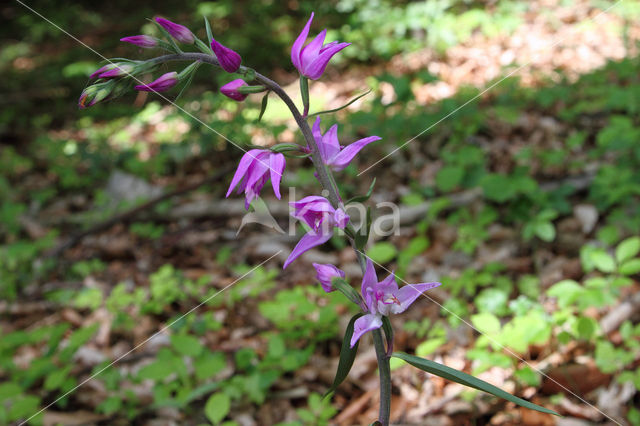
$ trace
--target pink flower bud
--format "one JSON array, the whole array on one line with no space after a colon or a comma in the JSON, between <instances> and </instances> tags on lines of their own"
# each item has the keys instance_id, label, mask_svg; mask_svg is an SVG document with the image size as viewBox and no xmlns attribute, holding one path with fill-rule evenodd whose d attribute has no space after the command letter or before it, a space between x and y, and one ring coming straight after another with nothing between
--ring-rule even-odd
<instances>
[{"instance_id":1,"label":"pink flower bud","mask_svg":"<svg viewBox=\"0 0 640 426\"><path fill-rule=\"evenodd\" d=\"M141 91L154 92L158 92L165 91L171 88L177 84L179 80L177 72L170 72L163 75L157 79L150 83L145 85L139 85L135 86L135 89Z\"/></svg>"},{"instance_id":2,"label":"pink flower bud","mask_svg":"<svg viewBox=\"0 0 640 426\"><path fill-rule=\"evenodd\" d=\"M212 38L211 47L217 58L219 62L221 67L226 71L230 73L237 71L240 66L241 62L241 56L233 50L226 47L221 44Z\"/></svg>"},{"instance_id":3,"label":"pink flower bud","mask_svg":"<svg viewBox=\"0 0 640 426\"><path fill-rule=\"evenodd\" d=\"M317 275L316 277L325 292L329 293L336 290L332 285L332 279L336 277L345 278L345 272L339 269L335 266L330 264L321 264L313 263L314 268L316 269Z\"/></svg>"},{"instance_id":4,"label":"pink flower bud","mask_svg":"<svg viewBox=\"0 0 640 426\"><path fill-rule=\"evenodd\" d=\"M245 100L248 95L247 94L243 94L238 91L238 88L249 85L244 80L240 79L236 79L226 84L220 88L221 93L230 98L237 101L241 101Z\"/></svg>"},{"instance_id":5,"label":"pink flower bud","mask_svg":"<svg viewBox=\"0 0 640 426\"><path fill-rule=\"evenodd\" d=\"M174 23L164 18L156 17L155 19L157 23L163 27L174 39L182 43L187 44L192 44L196 41L191 31L186 27L179 24Z\"/></svg>"},{"instance_id":6,"label":"pink flower bud","mask_svg":"<svg viewBox=\"0 0 640 426\"><path fill-rule=\"evenodd\" d=\"M157 44L157 40L153 37L145 35L135 35L137 36L132 36L121 38L120 41L127 42L143 48L154 48Z\"/></svg>"}]
</instances>

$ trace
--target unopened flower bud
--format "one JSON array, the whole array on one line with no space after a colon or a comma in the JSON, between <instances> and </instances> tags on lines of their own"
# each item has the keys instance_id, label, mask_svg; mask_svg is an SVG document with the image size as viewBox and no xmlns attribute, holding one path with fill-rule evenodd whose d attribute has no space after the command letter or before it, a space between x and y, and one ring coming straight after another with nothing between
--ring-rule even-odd
<instances>
[{"instance_id":1,"label":"unopened flower bud","mask_svg":"<svg viewBox=\"0 0 640 426\"><path fill-rule=\"evenodd\" d=\"M159 78L148 84L142 85L136 85L135 89L140 91L157 92L165 91L171 88L176 85L179 81L177 72L169 72L159 77Z\"/></svg>"},{"instance_id":2,"label":"unopened flower bud","mask_svg":"<svg viewBox=\"0 0 640 426\"><path fill-rule=\"evenodd\" d=\"M121 77L126 75L130 75L132 70L133 72L134 66L130 64L118 64L118 65L105 72L101 73L98 78L114 78Z\"/></svg>"},{"instance_id":3,"label":"unopened flower bud","mask_svg":"<svg viewBox=\"0 0 640 426\"><path fill-rule=\"evenodd\" d=\"M237 101L244 101L248 95L242 93L238 90L244 86L249 86L243 79L236 79L231 81L220 88L221 93L230 98Z\"/></svg>"},{"instance_id":4,"label":"unopened flower bud","mask_svg":"<svg viewBox=\"0 0 640 426\"><path fill-rule=\"evenodd\" d=\"M182 25L175 23L163 18L157 17L155 19L157 23L163 27L174 39L182 43L187 44L192 44L195 42L195 38L190 30L186 27Z\"/></svg>"},{"instance_id":5,"label":"unopened flower bud","mask_svg":"<svg viewBox=\"0 0 640 426\"><path fill-rule=\"evenodd\" d=\"M316 269L317 275L316 277L325 292L329 293L335 290L333 287L332 282L333 278L339 277L345 279L345 272L339 269L335 266L330 264L321 264L313 263L314 268Z\"/></svg>"},{"instance_id":6,"label":"unopened flower bud","mask_svg":"<svg viewBox=\"0 0 640 426\"><path fill-rule=\"evenodd\" d=\"M232 73L238 70L240 66L241 62L241 56L236 52L224 46L212 38L211 43L211 48L215 54L219 62L221 67L227 72Z\"/></svg>"},{"instance_id":7,"label":"unopened flower bud","mask_svg":"<svg viewBox=\"0 0 640 426\"><path fill-rule=\"evenodd\" d=\"M121 38L120 41L127 42L143 48L152 48L157 46L158 42L155 38L150 36L144 35L135 35L137 36L132 36Z\"/></svg>"}]
</instances>

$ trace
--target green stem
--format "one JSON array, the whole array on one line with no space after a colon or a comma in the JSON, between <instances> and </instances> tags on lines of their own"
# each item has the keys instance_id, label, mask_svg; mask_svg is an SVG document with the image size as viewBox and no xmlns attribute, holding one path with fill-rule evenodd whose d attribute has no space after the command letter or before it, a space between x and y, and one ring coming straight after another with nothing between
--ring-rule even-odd
<instances>
[{"instance_id":1,"label":"green stem","mask_svg":"<svg viewBox=\"0 0 640 426\"><path fill-rule=\"evenodd\" d=\"M344 208L344 204L340 197L337 185L330 170L323 161L317 144L306 119L300 112L295 104L282 87L272 80L249 68L241 66L237 73L255 73L255 80L273 92L286 104L302 133L311 151L311 155L321 186L328 191L328 199L334 208ZM380 329L373 330L374 342L380 375L380 406L379 421L384 426L389 426L391 395L390 366ZM189 52L185 53L165 55L149 60L150 63L162 63L172 61L198 61L220 67L218 60L212 55ZM365 254L356 248L354 239L349 237L351 244L356 253L361 268L364 274L366 264Z\"/></svg>"},{"instance_id":2,"label":"green stem","mask_svg":"<svg viewBox=\"0 0 640 426\"><path fill-rule=\"evenodd\" d=\"M388 426L389 424L391 401L391 387L390 364L390 360L387 354L383 340L382 334L380 329L372 330L380 377L380 396L379 417L378 421L384 426Z\"/></svg>"}]
</instances>

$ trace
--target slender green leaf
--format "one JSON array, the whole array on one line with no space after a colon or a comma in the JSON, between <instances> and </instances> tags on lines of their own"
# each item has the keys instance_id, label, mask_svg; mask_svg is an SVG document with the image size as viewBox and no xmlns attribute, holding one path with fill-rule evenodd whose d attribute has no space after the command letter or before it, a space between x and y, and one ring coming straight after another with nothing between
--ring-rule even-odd
<instances>
[{"instance_id":1,"label":"slender green leaf","mask_svg":"<svg viewBox=\"0 0 640 426\"><path fill-rule=\"evenodd\" d=\"M350 347L350 343L354 330L354 324L357 319L363 315L361 312L352 317L346 328L341 348L338 367L336 373L333 384L323 396L326 397L337 389L337 388L344 380L350 371L356 356L359 342L356 342L353 348Z\"/></svg>"},{"instance_id":2,"label":"slender green leaf","mask_svg":"<svg viewBox=\"0 0 640 426\"><path fill-rule=\"evenodd\" d=\"M374 188L376 182L376 178L374 178L366 194L364 195L355 196L349 199L345 204L347 204L355 202L359 202L361 203L367 201L370 197Z\"/></svg>"},{"instance_id":3,"label":"slender green leaf","mask_svg":"<svg viewBox=\"0 0 640 426\"><path fill-rule=\"evenodd\" d=\"M201 63L202 62L198 61L192 64L188 67L183 70L181 74L184 73L183 75L188 75L187 79L178 95L177 96L174 100L174 104L180 98L183 93L190 85L197 70Z\"/></svg>"},{"instance_id":4,"label":"slender green leaf","mask_svg":"<svg viewBox=\"0 0 640 426\"><path fill-rule=\"evenodd\" d=\"M544 408L525 400L515 396L497 387L470 375L438 363L430 360L399 352L394 352L392 356L403 360L419 369L446 379L458 383L483 391L515 403L520 406L541 412L559 416L559 414L552 410Z\"/></svg>"},{"instance_id":5,"label":"slender green leaf","mask_svg":"<svg viewBox=\"0 0 640 426\"><path fill-rule=\"evenodd\" d=\"M209 21L208 20L206 16L203 16L205 22L205 26L206 30L207 38L209 46L211 45L213 38L212 32Z\"/></svg>"},{"instance_id":6,"label":"slender green leaf","mask_svg":"<svg viewBox=\"0 0 640 426\"><path fill-rule=\"evenodd\" d=\"M212 53L211 47L206 44L201 40L198 38L195 39L195 44L198 49L203 53L209 55L213 54Z\"/></svg>"},{"instance_id":7,"label":"slender green leaf","mask_svg":"<svg viewBox=\"0 0 640 426\"><path fill-rule=\"evenodd\" d=\"M261 109L257 121L260 122L266 110L268 102L269 95L270 91L267 91L263 97L262 100L261 105Z\"/></svg>"},{"instance_id":8,"label":"slender green leaf","mask_svg":"<svg viewBox=\"0 0 640 426\"><path fill-rule=\"evenodd\" d=\"M308 117L311 117L323 114L332 113L339 111L349 106L361 98L365 96L370 93L371 93L371 89L370 89L365 92L361 94L354 98L346 104L342 106L335 109L321 111L310 114L309 115Z\"/></svg>"}]
</instances>

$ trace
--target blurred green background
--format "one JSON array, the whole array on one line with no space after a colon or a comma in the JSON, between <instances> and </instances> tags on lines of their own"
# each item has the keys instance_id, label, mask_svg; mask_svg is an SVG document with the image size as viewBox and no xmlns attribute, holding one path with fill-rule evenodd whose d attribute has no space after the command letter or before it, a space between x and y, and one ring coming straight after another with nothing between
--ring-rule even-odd
<instances>
[{"instance_id":1,"label":"blurred green background","mask_svg":"<svg viewBox=\"0 0 640 426\"><path fill-rule=\"evenodd\" d=\"M638 76L639 2L589 1L314 1L115 2L23 2L51 23L16 2L2 3L0 74L0 424L19 423L44 408L29 424L152 424L163 421L181 424L365 424L376 416L375 373L366 344L360 348L361 366L331 399L320 399L330 384L350 306L338 296L323 294L304 261L282 273L280 257L252 271L253 266L296 243L255 226L234 237L242 215L215 210L242 152L211 131L209 126L239 144L301 141L283 105L271 98L265 117L258 124L259 96L237 105L216 92L231 76L201 67L192 84L176 102L184 112L156 96L136 93L80 111L76 101L103 57L151 58L154 53L117 41L122 37L155 31L148 19L160 15L187 26L204 39L203 15L224 44L241 53L244 63L274 77L297 98L297 76L289 58L290 46L312 11L316 13L311 35L329 27L328 39L354 43L333 59L324 77L311 87L312 111L336 107L369 88L373 91L350 109L323 118L323 129L337 121L343 145L372 134L383 137L339 176L343 197L362 194L377 177L373 204L387 200L399 204L404 215L400 235L371 242L369 255L409 282L440 280L444 286L395 322L397 349L447 362L569 417L604 423L609 419L577 398L576 394L617 421L640 425L638 291L640 267L640 80ZM455 403L444 403L446 385L395 364L395 421L421 425L425 417L461 424L553 424L554 419L535 417L472 391L458 392ZM156 197L212 177L219 178L118 220L58 251L68 238ZM310 164L290 159L284 183L309 195L318 191ZM337 237L314 258L338 263L358 286L357 267ZM172 325L177 318L240 277L240 282ZM109 363L169 324L169 328L113 366ZM361 176L357 173L418 135L414 141ZM351 416L341 415L367 394L364 406ZM598 394L606 392L622 396L609 404ZM99 375L69 395L64 395L98 371ZM430 413L418 401L440 408ZM175 100L179 88L166 95Z\"/></svg>"}]
</instances>

